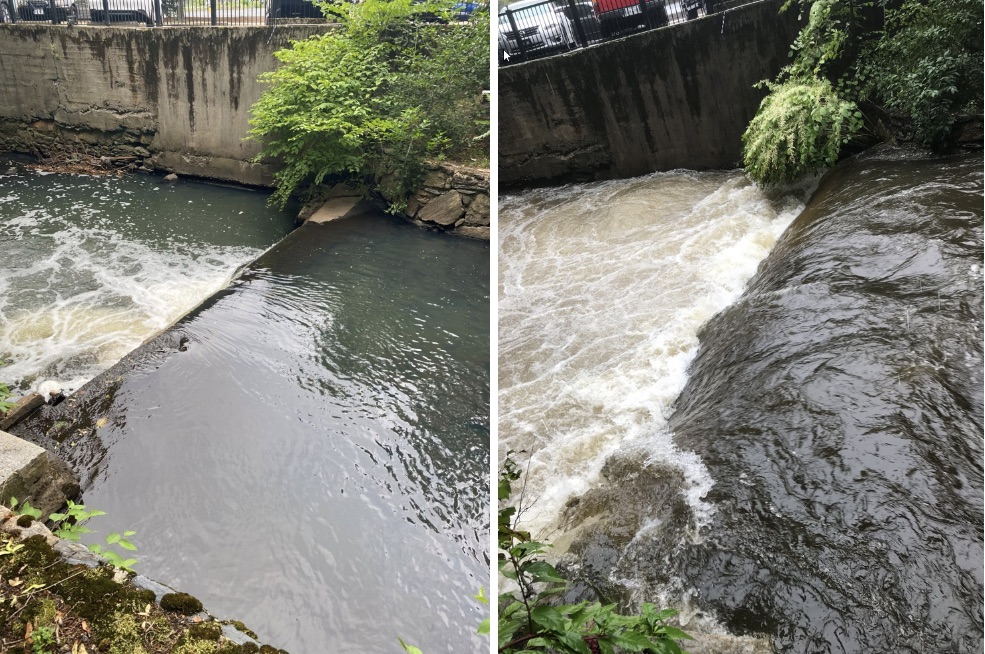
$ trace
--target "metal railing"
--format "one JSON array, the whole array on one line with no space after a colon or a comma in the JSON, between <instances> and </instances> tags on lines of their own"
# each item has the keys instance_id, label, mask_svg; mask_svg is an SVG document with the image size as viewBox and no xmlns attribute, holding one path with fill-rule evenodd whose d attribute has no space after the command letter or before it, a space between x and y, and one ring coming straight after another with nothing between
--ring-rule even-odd
<instances>
[{"instance_id":1,"label":"metal railing","mask_svg":"<svg viewBox=\"0 0 985 654\"><path fill-rule=\"evenodd\" d=\"M143 24L148 26L235 25L243 26L290 22L325 22L322 12L309 0L0 0L0 23L39 22L58 24L123 25Z\"/></svg>"},{"instance_id":2,"label":"metal railing","mask_svg":"<svg viewBox=\"0 0 985 654\"><path fill-rule=\"evenodd\" d=\"M755 0L520 0L500 10L498 20L499 65L503 66L564 52L634 33L695 19Z\"/></svg>"}]
</instances>

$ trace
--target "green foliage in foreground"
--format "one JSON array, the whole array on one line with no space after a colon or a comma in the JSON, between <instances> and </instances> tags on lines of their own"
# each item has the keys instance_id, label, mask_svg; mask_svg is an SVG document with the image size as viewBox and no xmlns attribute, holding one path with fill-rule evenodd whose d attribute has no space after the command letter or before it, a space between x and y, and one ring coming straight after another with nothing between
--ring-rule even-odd
<instances>
[{"instance_id":1,"label":"green foliage in foreground","mask_svg":"<svg viewBox=\"0 0 985 654\"><path fill-rule=\"evenodd\" d=\"M7 385L3 383L0 383L0 413L5 413L15 406L16 403L8 401L8 399L12 394Z\"/></svg>"},{"instance_id":2,"label":"green foliage in foreground","mask_svg":"<svg viewBox=\"0 0 985 654\"><path fill-rule=\"evenodd\" d=\"M478 14L469 23L442 25L417 20L422 12L440 13L432 3L412 4L412 0L367 0L356 5L317 4L342 24L337 31L309 38L275 54L283 65L261 78L272 85L252 108L250 137L265 143L259 160L276 160L283 166L275 176L276 188L272 200L283 205L293 192L333 175L356 176L367 182L399 209L421 178L425 160L449 157L464 160L488 157L488 139L480 139L486 128L480 96L489 83L489 20Z\"/></svg>"},{"instance_id":3,"label":"green foliage in foreground","mask_svg":"<svg viewBox=\"0 0 985 654\"><path fill-rule=\"evenodd\" d=\"M516 528L517 507L509 503L513 490L513 485L521 476L517 463L508 455L503 464L499 479L498 494L501 505L498 518L499 570L501 575L515 582L516 589L499 595L498 651L507 654L525 654L539 652L567 654L615 654L619 652L651 652L655 654L682 654L676 639L692 639L688 634L665 623L677 613L673 610L657 611L652 604L643 604L640 615L623 615L617 612L617 605L586 601L575 604L562 604L552 601L567 589L567 582L552 565L543 558L549 545L533 540L528 532Z\"/></svg>"},{"instance_id":4,"label":"green foliage in foreground","mask_svg":"<svg viewBox=\"0 0 985 654\"><path fill-rule=\"evenodd\" d=\"M787 0L784 10L796 2L809 19L791 46L793 60L772 83L764 83L769 92L743 137L743 160L748 175L762 185L786 183L836 162L844 146L863 130L863 113L887 113L912 124L914 142L939 151L950 147L957 117L982 113L982 59L983 3L979 0L904 0L890 7L875 0Z\"/></svg>"},{"instance_id":5,"label":"green foliage in foreground","mask_svg":"<svg viewBox=\"0 0 985 654\"><path fill-rule=\"evenodd\" d=\"M83 524L93 517L107 515L101 510L88 510L84 504L77 504L70 500L64 513L55 512L49 515L48 519L52 524L52 533L62 539L78 542L82 535L93 532ZM114 546L129 551L137 551L137 547L129 539L135 535L136 531L126 531L121 534L114 532L105 537L106 546L94 544L88 546L89 550L105 559L114 567L133 572L133 566L138 560L134 558L126 558L110 548ZM35 520L41 520L42 512L31 505L28 499L21 504L17 497L11 497L9 504L10 509L18 511L20 515L29 516Z\"/></svg>"}]
</instances>

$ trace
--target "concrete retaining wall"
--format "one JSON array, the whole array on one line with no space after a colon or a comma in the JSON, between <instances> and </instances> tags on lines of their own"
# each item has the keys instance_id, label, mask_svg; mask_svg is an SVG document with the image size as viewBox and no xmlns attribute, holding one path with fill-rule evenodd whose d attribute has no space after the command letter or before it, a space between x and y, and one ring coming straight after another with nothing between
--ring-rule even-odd
<instances>
[{"instance_id":1,"label":"concrete retaining wall","mask_svg":"<svg viewBox=\"0 0 985 654\"><path fill-rule=\"evenodd\" d=\"M67 143L102 156L135 156L147 166L188 174L258 185L270 184L271 168L249 162L260 151L257 143L243 140L248 131L249 109L264 89L256 77L278 65L272 52L298 40L332 29L324 25L310 25L246 28L196 27L151 29L10 24L0 26L0 151L32 152L57 149Z\"/></svg>"},{"instance_id":2,"label":"concrete retaining wall","mask_svg":"<svg viewBox=\"0 0 985 654\"><path fill-rule=\"evenodd\" d=\"M789 45L799 31L796 8L779 15L780 0L767 0L690 22L644 33L559 56L499 69L499 171L502 188L628 177L674 168L707 169L736 167L741 158L741 136L766 92L752 87L757 81L772 78L788 60Z\"/></svg>"}]
</instances>

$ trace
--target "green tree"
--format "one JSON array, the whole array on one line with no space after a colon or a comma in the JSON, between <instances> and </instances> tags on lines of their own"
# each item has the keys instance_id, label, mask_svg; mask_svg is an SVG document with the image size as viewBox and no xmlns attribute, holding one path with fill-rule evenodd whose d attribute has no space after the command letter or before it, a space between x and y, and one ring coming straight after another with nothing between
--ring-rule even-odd
<instances>
[{"instance_id":1,"label":"green tree","mask_svg":"<svg viewBox=\"0 0 985 654\"><path fill-rule=\"evenodd\" d=\"M415 4L410 0L367 0L359 4L318 3L323 12L338 19L341 25L336 31L293 43L291 48L275 53L282 65L262 79L272 85L253 107L251 137L265 143L259 160L274 160L280 163L273 200L283 205L292 193L335 174L359 178L382 194L395 208L400 208L421 178L425 160L446 157L468 158L489 145L474 140L487 129L482 125L481 91L488 87L488 18L476 15L468 23L444 25L420 20L421 16L448 13L431 3Z\"/></svg>"},{"instance_id":2,"label":"green tree","mask_svg":"<svg viewBox=\"0 0 985 654\"><path fill-rule=\"evenodd\" d=\"M783 11L796 2L808 20L791 46L792 60L773 82L763 82L769 92L743 136L745 169L752 179L763 185L787 182L835 163L846 145L863 129L863 118L873 119L875 114L888 113L913 126L913 141L939 151L952 145L956 120L963 115L982 113L982 48L983 6L980 0L902 0L891 5L871 0L788 0Z\"/></svg>"}]
</instances>

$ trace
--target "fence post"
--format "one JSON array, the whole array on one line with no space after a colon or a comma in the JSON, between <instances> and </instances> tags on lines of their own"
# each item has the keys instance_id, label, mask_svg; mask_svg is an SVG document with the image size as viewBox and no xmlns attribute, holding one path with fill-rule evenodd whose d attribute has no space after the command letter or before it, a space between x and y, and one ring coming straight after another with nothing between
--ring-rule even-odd
<instances>
[{"instance_id":1,"label":"fence post","mask_svg":"<svg viewBox=\"0 0 985 654\"><path fill-rule=\"evenodd\" d=\"M217 0L210 0L210 22L212 26L216 26L218 24L217 17Z\"/></svg>"},{"instance_id":2,"label":"fence post","mask_svg":"<svg viewBox=\"0 0 985 654\"><path fill-rule=\"evenodd\" d=\"M650 20L650 16L648 12L646 0L638 0L638 4L641 12L641 16L643 20L645 27L648 28L652 27Z\"/></svg>"},{"instance_id":3,"label":"fence post","mask_svg":"<svg viewBox=\"0 0 985 654\"><path fill-rule=\"evenodd\" d=\"M508 7L504 9L514 35L516 38L520 53L521 59L526 60L526 52L521 35L517 26L511 10Z\"/></svg>"},{"instance_id":4,"label":"fence post","mask_svg":"<svg viewBox=\"0 0 985 654\"><path fill-rule=\"evenodd\" d=\"M572 19L575 25L575 28L578 39L582 47L587 47L588 43L582 24L581 18L578 14L575 0L568 0L568 5L572 14Z\"/></svg>"},{"instance_id":5,"label":"fence post","mask_svg":"<svg viewBox=\"0 0 985 654\"><path fill-rule=\"evenodd\" d=\"M49 6L51 17L52 24L56 25L60 24L60 22L56 5L55 0L49 0Z\"/></svg>"},{"instance_id":6,"label":"fence post","mask_svg":"<svg viewBox=\"0 0 985 654\"><path fill-rule=\"evenodd\" d=\"M103 0L102 2L104 14L103 18L106 25L110 25L110 18L109 5L108 0Z\"/></svg>"},{"instance_id":7,"label":"fence post","mask_svg":"<svg viewBox=\"0 0 985 654\"><path fill-rule=\"evenodd\" d=\"M163 26L163 14L161 0L154 0L155 21L155 25L159 27Z\"/></svg>"}]
</instances>

